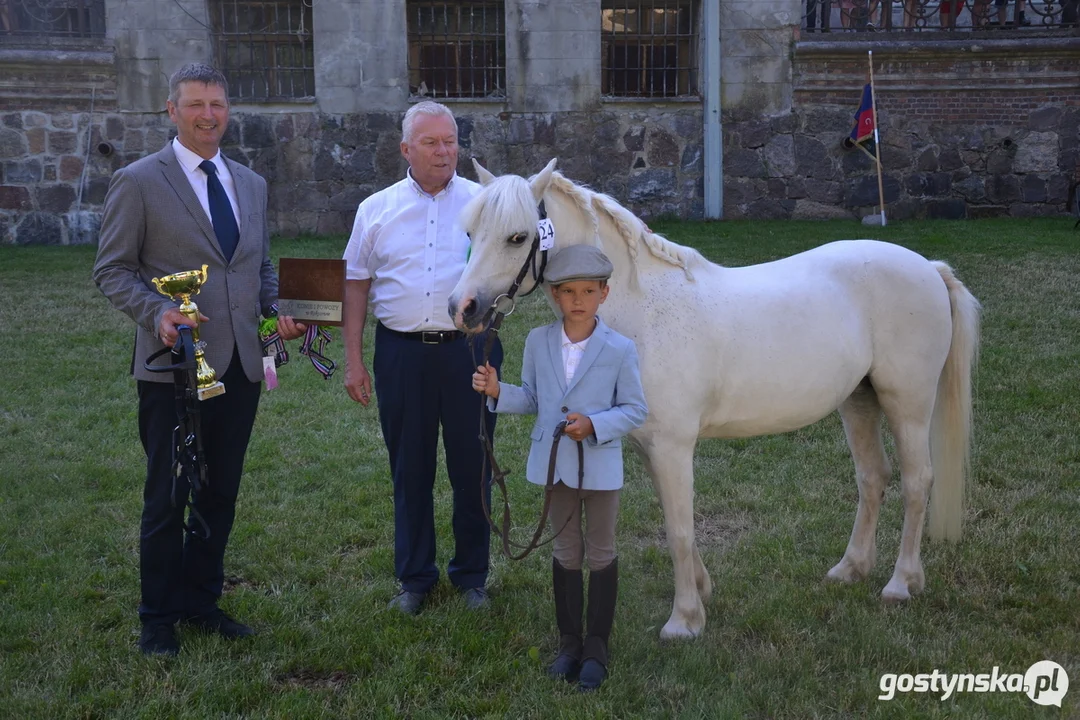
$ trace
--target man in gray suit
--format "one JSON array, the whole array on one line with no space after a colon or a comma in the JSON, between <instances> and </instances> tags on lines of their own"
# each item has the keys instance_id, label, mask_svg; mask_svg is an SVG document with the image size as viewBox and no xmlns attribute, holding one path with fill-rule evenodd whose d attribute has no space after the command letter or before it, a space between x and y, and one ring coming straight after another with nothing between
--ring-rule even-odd
<instances>
[{"instance_id":1,"label":"man in gray suit","mask_svg":"<svg viewBox=\"0 0 1080 720\"><path fill-rule=\"evenodd\" d=\"M191 63L172 75L167 110L178 136L158 152L114 173L107 195L93 279L105 296L137 324L132 363L138 389L140 437L148 459L140 537L141 621L140 649L147 654L175 654L180 650L174 627L177 620L230 639L251 635L253 630L231 618L216 606L224 585L223 555L232 525L244 458L258 406L263 376L263 351L258 333L259 315L272 316L279 283L269 256L266 182L261 176L221 155L219 147L229 119L228 88L223 74L205 65ZM226 386L226 393L200 402L201 434L207 470L207 485L194 500L193 510L203 518L210 533L205 537L183 531L187 487L177 487L173 504L173 432L178 422L172 374L147 372L143 364L151 354L177 341L179 325L191 325L176 303L153 289L152 278L202 267L208 265L207 278L198 297L200 339L206 342L206 360ZM302 335L306 327L287 317L278 317L278 331L285 341Z\"/></svg>"}]
</instances>

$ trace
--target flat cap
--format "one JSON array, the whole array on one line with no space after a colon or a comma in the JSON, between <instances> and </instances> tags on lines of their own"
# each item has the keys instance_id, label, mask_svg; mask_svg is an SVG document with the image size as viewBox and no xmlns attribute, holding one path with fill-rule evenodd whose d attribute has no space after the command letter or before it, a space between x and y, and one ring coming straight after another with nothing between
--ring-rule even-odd
<instances>
[{"instance_id":1,"label":"flat cap","mask_svg":"<svg viewBox=\"0 0 1080 720\"><path fill-rule=\"evenodd\" d=\"M613 265L606 255L597 247L589 245L572 245L559 251L549 260L544 274L548 282L554 285L577 280L608 280L613 272Z\"/></svg>"}]
</instances>

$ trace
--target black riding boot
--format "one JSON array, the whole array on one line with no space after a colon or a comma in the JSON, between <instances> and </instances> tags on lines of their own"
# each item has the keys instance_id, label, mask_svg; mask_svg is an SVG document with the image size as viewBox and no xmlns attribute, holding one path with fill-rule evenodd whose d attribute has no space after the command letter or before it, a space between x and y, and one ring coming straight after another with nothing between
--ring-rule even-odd
<instances>
[{"instance_id":1,"label":"black riding boot","mask_svg":"<svg viewBox=\"0 0 1080 720\"><path fill-rule=\"evenodd\" d=\"M618 586L618 561L616 557L607 567L590 573L587 615L587 634L584 644L581 667L579 673L579 690L590 691L599 688L607 675L608 657L608 642L613 622Z\"/></svg>"},{"instance_id":2,"label":"black riding boot","mask_svg":"<svg viewBox=\"0 0 1080 720\"><path fill-rule=\"evenodd\" d=\"M553 558L552 565L553 589L557 624L560 634L559 653L547 671L552 678L562 678L570 682L577 677L582 650L583 577L581 569L571 570L564 569L557 560Z\"/></svg>"}]
</instances>

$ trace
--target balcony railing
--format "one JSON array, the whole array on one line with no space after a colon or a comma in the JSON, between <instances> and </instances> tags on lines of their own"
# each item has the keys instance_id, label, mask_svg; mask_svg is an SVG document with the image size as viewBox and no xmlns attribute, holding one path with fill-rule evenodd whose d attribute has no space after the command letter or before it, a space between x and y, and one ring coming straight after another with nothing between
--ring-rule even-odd
<instances>
[{"instance_id":1,"label":"balcony railing","mask_svg":"<svg viewBox=\"0 0 1080 720\"><path fill-rule=\"evenodd\" d=\"M989 32L999 30L1034 32L1040 30L1068 31L1077 29L1080 0L1040 0L1033 2L1022 0L804 0L802 27L807 34L828 33L858 33L881 31Z\"/></svg>"}]
</instances>

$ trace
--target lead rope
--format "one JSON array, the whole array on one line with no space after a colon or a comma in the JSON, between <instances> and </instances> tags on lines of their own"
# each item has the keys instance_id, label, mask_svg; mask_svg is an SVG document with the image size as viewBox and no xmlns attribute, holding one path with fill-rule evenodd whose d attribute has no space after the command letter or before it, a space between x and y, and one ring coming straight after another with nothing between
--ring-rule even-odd
<instances>
[{"instance_id":1,"label":"lead rope","mask_svg":"<svg viewBox=\"0 0 1080 720\"><path fill-rule=\"evenodd\" d=\"M176 344L171 349L167 347L152 354L144 363L144 368L151 372L173 372L178 425L173 429L173 436L170 502L174 508L178 506L177 497L181 482L186 482L190 489L185 503L188 510L188 516L183 525L186 532L205 541L211 537L209 526L196 508L199 495L208 484L204 450L202 444L200 407L197 393L195 351L191 329L185 325L179 325ZM157 358L171 351L174 362L170 365L160 366L150 364Z\"/></svg>"}]
</instances>

